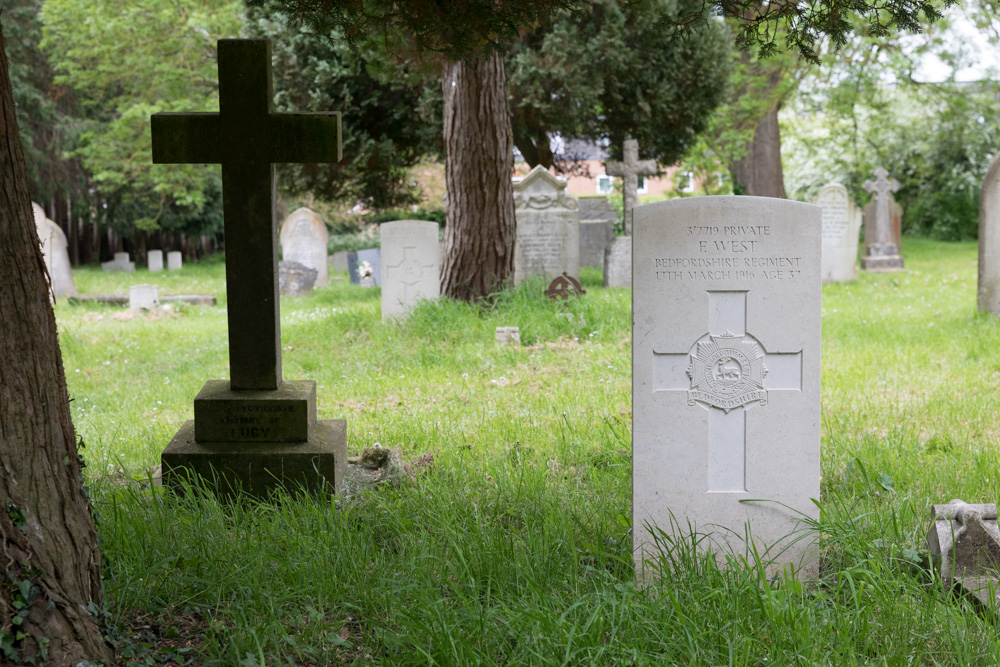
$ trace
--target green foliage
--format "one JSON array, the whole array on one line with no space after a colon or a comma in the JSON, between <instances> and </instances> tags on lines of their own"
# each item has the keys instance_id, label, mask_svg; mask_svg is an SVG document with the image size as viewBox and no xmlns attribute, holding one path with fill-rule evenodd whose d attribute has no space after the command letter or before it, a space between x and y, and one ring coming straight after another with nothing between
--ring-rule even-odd
<instances>
[{"instance_id":1,"label":"green foliage","mask_svg":"<svg viewBox=\"0 0 1000 667\"><path fill-rule=\"evenodd\" d=\"M620 159L622 143L627 136L637 139L644 155L672 165L687 149L706 122L708 114L725 96L730 68L731 37L720 22L706 16L681 28L671 24L699 3L694 0L650 0L640 3L599 0L582 9L564 10L513 43L507 59L508 89L516 145L529 163L550 166L549 137L556 132L567 138L610 139L609 151Z\"/></svg>"},{"instance_id":2,"label":"green foliage","mask_svg":"<svg viewBox=\"0 0 1000 667\"><path fill-rule=\"evenodd\" d=\"M278 165L278 184L288 196L299 196L308 192L323 200L358 200L375 210L417 202L417 194L406 178L407 170L426 154L438 152L440 144L440 76L427 77L416 63L399 60L377 40L366 40L350 48L340 28L321 35L309 32L278 11L278 2L248 8L243 34L248 37L267 37L272 39L276 111L342 110L344 160L337 164L324 165L304 164Z\"/></svg>"},{"instance_id":3,"label":"green foliage","mask_svg":"<svg viewBox=\"0 0 1000 667\"><path fill-rule=\"evenodd\" d=\"M41 45L56 72L55 83L71 87L80 103L79 137L69 154L79 159L100 193L102 222L128 235L137 219L151 229L154 225L204 233L217 230L218 212L204 212L207 205L218 206L218 167L206 165L152 165L149 115L159 111L212 111L218 109L216 40L236 35L240 24L240 2L229 0L161 2L112 0L47 0L42 14L44 38Z\"/></svg>"}]
</instances>

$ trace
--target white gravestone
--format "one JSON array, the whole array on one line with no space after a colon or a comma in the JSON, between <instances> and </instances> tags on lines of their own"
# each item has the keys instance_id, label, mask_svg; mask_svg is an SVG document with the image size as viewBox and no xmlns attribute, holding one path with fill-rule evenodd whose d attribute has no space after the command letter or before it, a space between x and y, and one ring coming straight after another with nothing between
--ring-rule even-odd
<instances>
[{"instance_id":1,"label":"white gravestone","mask_svg":"<svg viewBox=\"0 0 1000 667\"><path fill-rule=\"evenodd\" d=\"M633 551L640 574L644 559L656 558L651 525L669 534L689 531L710 536L701 543L717 554L728 551L747 556L746 526L772 574L792 565L798 576L807 578L817 574L816 535L806 531L802 518L818 519L820 468L821 208L806 203L746 196L712 196L660 202L635 208L633 283Z\"/></svg>"},{"instance_id":2,"label":"white gravestone","mask_svg":"<svg viewBox=\"0 0 1000 667\"><path fill-rule=\"evenodd\" d=\"M325 224L318 214L304 206L292 212L281 225L280 236L283 260L299 263L318 272L315 287L329 285L329 273L327 247L328 243L328 232Z\"/></svg>"},{"instance_id":3,"label":"white gravestone","mask_svg":"<svg viewBox=\"0 0 1000 667\"><path fill-rule=\"evenodd\" d=\"M134 285L129 288L129 308L136 311L143 310L154 310L159 304L158 287L154 285Z\"/></svg>"},{"instance_id":4,"label":"white gravestone","mask_svg":"<svg viewBox=\"0 0 1000 667\"><path fill-rule=\"evenodd\" d=\"M163 271L164 265L164 258L162 250L150 250L147 254L148 272L159 272Z\"/></svg>"},{"instance_id":5,"label":"white gravestone","mask_svg":"<svg viewBox=\"0 0 1000 667\"><path fill-rule=\"evenodd\" d=\"M171 251L167 253L167 267L169 271L180 270L182 267L182 253L179 251Z\"/></svg>"},{"instance_id":6,"label":"white gravestone","mask_svg":"<svg viewBox=\"0 0 1000 667\"><path fill-rule=\"evenodd\" d=\"M859 235L862 219L861 209L852 201L845 186L837 183L831 183L822 187L813 198L812 203L822 208L822 261L821 274L823 282L846 282L857 279L857 262Z\"/></svg>"},{"instance_id":7,"label":"white gravestone","mask_svg":"<svg viewBox=\"0 0 1000 667\"><path fill-rule=\"evenodd\" d=\"M129 253L125 252L116 252L112 261L101 263L102 271L113 271L134 272L135 266L134 262L130 262Z\"/></svg>"},{"instance_id":8,"label":"white gravestone","mask_svg":"<svg viewBox=\"0 0 1000 667\"><path fill-rule=\"evenodd\" d=\"M607 287L630 287L632 283L632 237L625 236L614 238L605 253L603 285Z\"/></svg>"},{"instance_id":9,"label":"white gravestone","mask_svg":"<svg viewBox=\"0 0 1000 667\"><path fill-rule=\"evenodd\" d=\"M402 220L380 224L381 270L381 301L383 322L405 314L422 299L436 299L440 293L440 273L441 252L438 223L432 221Z\"/></svg>"},{"instance_id":10,"label":"white gravestone","mask_svg":"<svg viewBox=\"0 0 1000 667\"><path fill-rule=\"evenodd\" d=\"M514 185L514 195L516 226L514 269L515 282L520 282L535 275L543 275L551 279L564 273L579 279L579 213L577 200L565 192L566 183L558 179L541 166L536 166L523 180Z\"/></svg>"},{"instance_id":11,"label":"white gravestone","mask_svg":"<svg viewBox=\"0 0 1000 667\"><path fill-rule=\"evenodd\" d=\"M68 244L65 234L55 222L45 217L44 210L33 201L32 205L37 234L41 243L43 257L51 282L50 288L52 297L71 296L77 296L77 291L72 276L72 271L68 251Z\"/></svg>"},{"instance_id":12,"label":"white gravestone","mask_svg":"<svg viewBox=\"0 0 1000 667\"><path fill-rule=\"evenodd\" d=\"M978 308L1000 317L1000 152L994 159L984 179L981 192L979 215L979 252L978 275Z\"/></svg>"}]
</instances>

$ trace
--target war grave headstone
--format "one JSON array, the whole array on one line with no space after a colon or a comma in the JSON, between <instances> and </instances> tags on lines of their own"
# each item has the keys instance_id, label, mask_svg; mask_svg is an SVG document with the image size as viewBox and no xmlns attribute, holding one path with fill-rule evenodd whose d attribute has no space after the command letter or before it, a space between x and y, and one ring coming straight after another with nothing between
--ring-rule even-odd
<instances>
[{"instance_id":1,"label":"war grave headstone","mask_svg":"<svg viewBox=\"0 0 1000 667\"><path fill-rule=\"evenodd\" d=\"M517 283L536 275L552 278L564 272L575 277L579 277L579 229L578 204L575 198L565 192L566 183L558 179L539 164L524 179L514 185L514 196L516 227L514 266L514 278Z\"/></svg>"},{"instance_id":2,"label":"war grave headstone","mask_svg":"<svg viewBox=\"0 0 1000 667\"><path fill-rule=\"evenodd\" d=\"M630 287L632 283L632 237L614 237L605 254L603 282L604 287Z\"/></svg>"},{"instance_id":3,"label":"war grave headstone","mask_svg":"<svg viewBox=\"0 0 1000 667\"><path fill-rule=\"evenodd\" d=\"M341 160L340 113L274 113L273 106L270 40L218 40L220 113L158 113L151 116L154 163L222 163L230 360L230 380L208 380L194 401L194 420L186 422L161 455L164 484L177 488L188 475L198 477L224 495L240 492L263 498L280 486L292 491L339 492L346 462L346 420L317 421L315 380L283 381L277 272L277 237L274 164L290 162L325 163Z\"/></svg>"},{"instance_id":4,"label":"war grave headstone","mask_svg":"<svg viewBox=\"0 0 1000 667\"><path fill-rule=\"evenodd\" d=\"M605 165L606 174L623 178L623 203L625 236L631 236L633 216L632 212L638 201L638 176L654 176L657 172L657 164L655 160L640 160L638 156L638 142L634 139L629 138L623 142L623 161L607 161Z\"/></svg>"},{"instance_id":5,"label":"war grave headstone","mask_svg":"<svg viewBox=\"0 0 1000 667\"><path fill-rule=\"evenodd\" d=\"M877 205L876 197L872 197L862 210L864 237L863 247L866 247L874 242L876 225ZM892 191L888 191L887 195L889 202L890 227L893 241L901 253L901 221L903 214L903 208L896 200Z\"/></svg>"},{"instance_id":6,"label":"war grave headstone","mask_svg":"<svg viewBox=\"0 0 1000 667\"><path fill-rule=\"evenodd\" d=\"M862 222L862 211L851 199L846 187L838 183L831 183L822 187L813 198L812 203L822 208L822 263L821 274L823 282L845 282L857 279L857 262L859 233Z\"/></svg>"},{"instance_id":7,"label":"war grave headstone","mask_svg":"<svg viewBox=\"0 0 1000 667\"><path fill-rule=\"evenodd\" d=\"M129 296L128 301L129 309L134 311L149 310L155 309L159 304L159 298L158 287L154 285L134 285L129 288Z\"/></svg>"},{"instance_id":8,"label":"war grave headstone","mask_svg":"<svg viewBox=\"0 0 1000 667\"><path fill-rule=\"evenodd\" d=\"M439 225L434 221L400 220L380 224L381 268L381 305L383 322L404 315L422 299L436 299L440 293L440 276L441 248L439 240Z\"/></svg>"},{"instance_id":9,"label":"war grave headstone","mask_svg":"<svg viewBox=\"0 0 1000 667\"><path fill-rule=\"evenodd\" d=\"M281 226L279 236L281 243L283 260L298 263L315 270L317 274L314 285L318 287L329 285L327 250L329 236L326 226L320 216L310 209L303 207L292 212Z\"/></svg>"},{"instance_id":10,"label":"war grave headstone","mask_svg":"<svg viewBox=\"0 0 1000 667\"><path fill-rule=\"evenodd\" d=\"M861 268L866 271L885 272L902 270L905 262L899 253L899 243L894 237L889 197L889 193L897 191L901 185L894 179L889 179L887 170L879 166L875 171L875 180L867 180L862 187L873 196L875 215L865 221L866 225L864 255L861 260ZM874 223L873 227L868 226Z\"/></svg>"},{"instance_id":11,"label":"war grave headstone","mask_svg":"<svg viewBox=\"0 0 1000 667\"><path fill-rule=\"evenodd\" d=\"M381 286L381 248L359 250L355 252L349 252L347 258L349 277L351 284L367 287Z\"/></svg>"},{"instance_id":12,"label":"war grave headstone","mask_svg":"<svg viewBox=\"0 0 1000 667\"><path fill-rule=\"evenodd\" d=\"M149 272L161 272L164 268L164 256L162 250L150 250L147 254L147 263Z\"/></svg>"},{"instance_id":13,"label":"war grave headstone","mask_svg":"<svg viewBox=\"0 0 1000 667\"><path fill-rule=\"evenodd\" d=\"M328 261L330 268L334 271L343 272L348 270L348 259L347 261L348 251L338 251L331 254Z\"/></svg>"},{"instance_id":14,"label":"war grave headstone","mask_svg":"<svg viewBox=\"0 0 1000 667\"><path fill-rule=\"evenodd\" d=\"M589 220L581 219L579 227L580 267L590 267L603 268L606 251L615 237L614 232L614 221L600 220Z\"/></svg>"},{"instance_id":15,"label":"war grave headstone","mask_svg":"<svg viewBox=\"0 0 1000 667\"><path fill-rule=\"evenodd\" d=\"M34 218L39 239L41 243L45 265L48 271L51 282L50 287L52 297L75 297L77 294L68 253L68 243L64 232L55 222L45 217L44 211L40 205L32 202Z\"/></svg>"},{"instance_id":16,"label":"war grave headstone","mask_svg":"<svg viewBox=\"0 0 1000 667\"><path fill-rule=\"evenodd\" d=\"M182 266L182 253L179 251L171 251L167 253L167 267L169 271L181 270Z\"/></svg>"},{"instance_id":17,"label":"war grave headstone","mask_svg":"<svg viewBox=\"0 0 1000 667\"><path fill-rule=\"evenodd\" d=\"M1000 316L1000 152L992 162L984 179L981 192L979 212L979 233L978 290L977 300L979 309Z\"/></svg>"},{"instance_id":18,"label":"war grave headstone","mask_svg":"<svg viewBox=\"0 0 1000 667\"><path fill-rule=\"evenodd\" d=\"M718 554L731 551L741 556L748 554L747 533L773 573L792 566L799 577L809 578L817 573L817 547L814 534L805 530L803 518L818 519L820 452L821 209L814 205L771 198L714 195L660 202L635 208L633 284L633 551L640 574L644 560L655 556L653 526L680 539L691 530L706 537L700 544Z\"/></svg>"},{"instance_id":19,"label":"war grave headstone","mask_svg":"<svg viewBox=\"0 0 1000 667\"><path fill-rule=\"evenodd\" d=\"M130 257L128 252L115 252L114 259L108 262L101 262L102 271L109 271L134 272L135 268L135 263L130 261Z\"/></svg>"},{"instance_id":20,"label":"war grave headstone","mask_svg":"<svg viewBox=\"0 0 1000 667\"><path fill-rule=\"evenodd\" d=\"M290 261L280 261L278 270L279 296L307 296L312 294L318 273L315 269L306 266L298 262Z\"/></svg>"}]
</instances>

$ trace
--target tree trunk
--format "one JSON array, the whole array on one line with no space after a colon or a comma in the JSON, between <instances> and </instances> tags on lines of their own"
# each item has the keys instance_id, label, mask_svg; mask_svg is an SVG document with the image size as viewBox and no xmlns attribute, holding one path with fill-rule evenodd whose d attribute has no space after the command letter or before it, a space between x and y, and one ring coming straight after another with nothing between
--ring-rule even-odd
<instances>
[{"instance_id":1,"label":"tree trunk","mask_svg":"<svg viewBox=\"0 0 1000 667\"><path fill-rule=\"evenodd\" d=\"M757 64L759 70L757 76L766 76L766 85L752 93L758 98L773 99L773 104L759 120L745 157L731 165L731 173L736 194L780 198L786 198L781 161L780 132L778 117L781 101L776 91L782 84L784 73L783 68L777 64ZM744 63L749 63L751 56L744 52L741 56ZM739 94L746 94L745 89Z\"/></svg>"},{"instance_id":2,"label":"tree trunk","mask_svg":"<svg viewBox=\"0 0 1000 667\"><path fill-rule=\"evenodd\" d=\"M501 289L513 275L515 228L512 181L513 163L512 129L506 103L506 76L503 57L496 54L470 64L456 62L445 64L443 81L444 103L444 140L446 151L446 186L447 190L445 247L441 276L441 294L460 300L479 300Z\"/></svg>"},{"instance_id":3,"label":"tree trunk","mask_svg":"<svg viewBox=\"0 0 1000 667\"><path fill-rule=\"evenodd\" d=\"M3 240L0 256L0 316L4 323L0 333L0 500L0 537L2 541L0 592L0 639L14 635L13 656L0 653L2 664L28 664L28 657L46 652L48 665L71 665L86 660L111 660L111 653L104 641L94 613L103 607L99 558L95 528L81 482L82 477L54 317L48 296L44 264L31 212L28 180L15 115L9 73L0 29L0 236Z\"/></svg>"}]
</instances>

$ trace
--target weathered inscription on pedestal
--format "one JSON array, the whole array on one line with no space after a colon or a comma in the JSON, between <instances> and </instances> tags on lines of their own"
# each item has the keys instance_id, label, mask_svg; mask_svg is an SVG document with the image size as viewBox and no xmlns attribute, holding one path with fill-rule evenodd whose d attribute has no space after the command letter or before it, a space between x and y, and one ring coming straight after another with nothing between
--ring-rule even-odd
<instances>
[{"instance_id":1,"label":"weathered inscription on pedestal","mask_svg":"<svg viewBox=\"0 0 1000 667\"><path fill-rule=\"evenodd\" d=\"M199 442L304 442L309 439L310 429L315 422L315 400L316 386L314 381L284 381L277 391L232 391L224 380L208 381L195 399L194 406L196 435Z\"/></svg>"}]
</instances>

